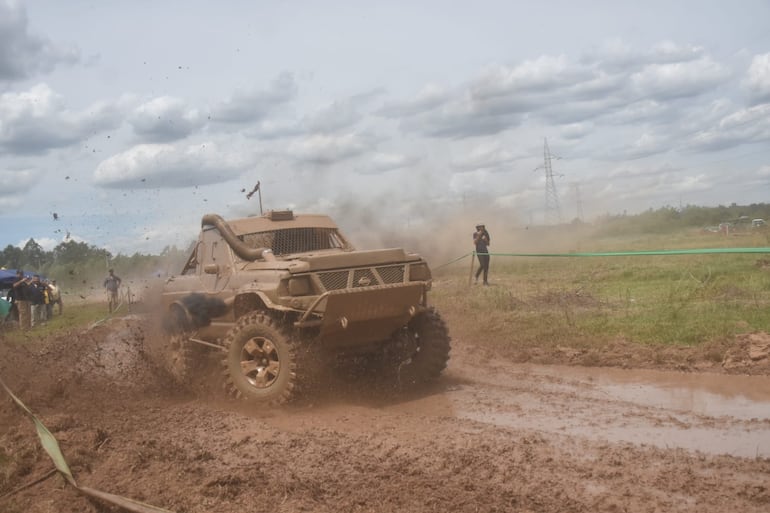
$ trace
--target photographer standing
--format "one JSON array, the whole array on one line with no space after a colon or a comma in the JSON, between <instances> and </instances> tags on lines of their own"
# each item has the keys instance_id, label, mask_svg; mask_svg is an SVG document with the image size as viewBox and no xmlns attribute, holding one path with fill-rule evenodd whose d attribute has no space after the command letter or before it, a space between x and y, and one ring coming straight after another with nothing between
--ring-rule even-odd
<instances>
[{"instance_id":1,"label":"photographer standing","mask_svg":"<svg viewBox=\"0 0 770 513\"><path fill-rule=\"evenodd\" d=\"M475 282L478 283L478 278L483 271L483 285L489 285L488 280L488 273L490 260L490 256L488 252L488 248L491 244L491 239L489 233L486 229L484 224L478 224L473 235L473 240L475 247L475 251L477 255L480 265L475 274Z\"/></svg>"}]
</instances>

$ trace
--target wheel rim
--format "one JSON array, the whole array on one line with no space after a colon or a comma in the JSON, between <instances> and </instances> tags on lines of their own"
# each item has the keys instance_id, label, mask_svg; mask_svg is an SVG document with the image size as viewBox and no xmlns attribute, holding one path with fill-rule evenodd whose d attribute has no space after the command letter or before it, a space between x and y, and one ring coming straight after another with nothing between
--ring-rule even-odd
<instances>
[{"instance_id":1,"label":"wheel rim","mask_svg":"<svg viewBox=\"0 0 770 513\"><path fill-rule=\"evenodd\" d=\"M253 386L260 389L267 388L274 384L278 378L280 371L280 364L278 351L272 341L265 337L253 337L246 342L241 351L241 371L245 379Z\"/></svg>"}]
</instances>

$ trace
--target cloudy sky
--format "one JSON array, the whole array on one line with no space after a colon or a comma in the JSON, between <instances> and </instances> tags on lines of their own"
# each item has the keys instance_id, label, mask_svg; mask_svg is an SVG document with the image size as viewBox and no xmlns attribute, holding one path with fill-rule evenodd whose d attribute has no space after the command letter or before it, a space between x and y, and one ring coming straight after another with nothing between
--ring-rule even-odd
<instances>
[{"instance_id":1,"label":"cloudy sky","mask_svg":"<svg viewBox=\"0 0 770 513\"><path fill-rule=\"evenodd\" d=\"M0 248L35 238L49 249L68 236L123 253L160 251L167 244L185 245L197 232L201 216L209 212L237 218L259 212L257 197L245 198L258 180L263 184L264 209L349 213L342 226L360 214L408 231L440 212L484 210L488 223L501 226L545 222L544 140L548 141L562 216L568 222L581 210L587 221L601 214L689 204L708 205L770 201L770 0L590 1L359 2L355 1L232 2L170 1L0 0Z\"/></svg>"}]
</instances>

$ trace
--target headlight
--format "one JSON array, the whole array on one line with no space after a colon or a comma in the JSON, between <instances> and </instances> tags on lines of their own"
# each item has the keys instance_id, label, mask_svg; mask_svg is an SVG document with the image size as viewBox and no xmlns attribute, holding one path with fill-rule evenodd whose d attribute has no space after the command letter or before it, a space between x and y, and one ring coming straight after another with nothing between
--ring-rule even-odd
<instances>
[{"instance_id":1,"label":"headlight","mask_svg":"<svg viewBox=\"0 0 770 513\"><path fill-rule=\"evenodd\" d=\"M410 265L409 270L409 277L410 281L427 281L431 280L432 276L430 270L426 262L419 263Z\"/></svg>"},{"instance_id":2,"label":"headlight","mask_svg":"<svg viewBox=\"0 0 770 513\"><path fill-rule=\"evenodd\" d=\"M309 278L308 276L302 276L298 277L290 278L288 284L288 289L291 296L304 296L312 294L312 289Z\"/></svg>"}]
</instances>

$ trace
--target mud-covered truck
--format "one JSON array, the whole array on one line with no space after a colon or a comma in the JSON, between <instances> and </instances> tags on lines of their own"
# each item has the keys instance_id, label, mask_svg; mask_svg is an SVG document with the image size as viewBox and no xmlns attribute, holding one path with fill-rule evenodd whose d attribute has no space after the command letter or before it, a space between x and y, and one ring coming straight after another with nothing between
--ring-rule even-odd
<instances>
[{"instance_id":1,"label":"mud-covered truck","mask_svg":"<svg viewBox=\"0 0 770 513\"><path fill-rule=\"evenodd\" d=\"M322 215L296 215L291 211L271 211L264 215L226 221L216 213L203 216L201 232L180 275L168 279L163 290L168 369L182 384L195 380L194 369L203 349L222 351L227 390L234 395L257 403L282 403L292 398L305 377L304 365L342 358L368 363L374 372L393 373L401 384L423 383L437 378L449 360L450 339L445 322L427 300L433 276L425 259L400 249L355 250L330 217Z\"/></svg>"}]
</instances>

